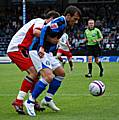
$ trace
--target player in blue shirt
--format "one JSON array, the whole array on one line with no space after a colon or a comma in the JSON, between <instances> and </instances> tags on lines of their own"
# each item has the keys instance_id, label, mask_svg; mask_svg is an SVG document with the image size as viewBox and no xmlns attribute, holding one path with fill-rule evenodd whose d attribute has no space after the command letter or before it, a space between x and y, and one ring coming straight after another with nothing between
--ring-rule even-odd
<instances>
[{"instance_id":1,"label":"player in blue shirt","mask_svg":"<svg viewBox=\"0 0 119 120\"><path fill-rule=\"evenodd\" d=\"M59 39L63 34L67 27L71 27L80 19L81 13L79 9L77 7L73 6L68 6L65 11L64 16L59 17L51 21L51 22L44 26L42 30L39 38L35 38L33 44L31 45L29 53L33 63L38 73L42 76L35 86L35 87L30 97L29 98L24 104L26 108L29 115L32 116L36 116L36 114L34 110L34 103L36 99L45 89L48 84L49 84L49 88L45 97L41 102L41 107L48 106L53 110L55 111L59 111L60 110L55 104L52 99L52 98L55 94L60 86L62 81L63 80L65 75L63 67L61 65L57 59L56 59L50 54L51 50L57 49L56 48L57 44L59 41Z\"/></svg>"}]
</instances>

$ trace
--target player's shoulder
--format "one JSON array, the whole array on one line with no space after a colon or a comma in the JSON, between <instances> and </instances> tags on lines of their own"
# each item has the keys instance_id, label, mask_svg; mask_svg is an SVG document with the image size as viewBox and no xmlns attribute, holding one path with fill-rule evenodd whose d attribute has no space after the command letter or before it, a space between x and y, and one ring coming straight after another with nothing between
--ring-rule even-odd
<instances>
[{"instance_id":1,"label":"player's shoulder","mask_svg":"<svg viewBox=\"0 0 119 120\"><path fill-rule=\"evenodd\" d=\"M100 31L100 29L96 27L95 28L96 31Z\"/></svg>"},{"instance_id":2,"label":"player's shoulder","mask_svg":"<svg viewBox=\"0 0 119 120\"><path fill-rule=\"evenodd\" d=\"M65 20L65 17L64 16L60 16L56 18L55 17L54 21L57 20Z\"/></svg>"},{"instance_id":3,"label":"player's shoulder","mask_svg":"<svg viewBox=\"0 0 119 120\"><path fill-rule=\"evenodd\" d=\"M42 18L38 18L34 19L35 21L35 23L45 22L44 21Z\"/></svg>"},{"instance_id":4,"label":"player's shoulder","mask_svg":"<svg viewBox=\"0 0 119 120\"><path fill-rule=\"evenodd\" d=\"M88 32L89 30L87 27L84 32Z\"/></svg>"},{"instance_id":5,"label":"player's shoulder","mask_svg":"<svg viewBox=\"0 0 119 120\"><path fill-rule=\"evenodd\" d=\"M66 33L64 33L63 36L68 39L68 34Z\"/></svg>"},{"instance_id":6,"label":"player's shoulder","mask_svg":"<svg viewBox=\"0 0 119 120\"><path fill-rule=\"evenodd\" d=\"M66 24L66 20L64 16L59 16L61 17L58 17L52 20L51 23L57 23L58 25L62 24L60 25L65 24Z\"/></svg>"},{"instance_id":7,"label":"player's shoulder","mask_svg":"<svg viewBox=\"0 0 119 120\"><path fill-rule=\"evenodd\" d=\"M61 39L68 40L68 35L69 34L65 33L61 36Z\"/></svg>"},{"instance_id":8,"label":"player's shoulder","mask_svg":"<svg viewBox=\"0 0 119 120\"><path fill-rule=\"evenodd\" d=\"M86 26L85 31L88 31L90 29L87 27Z\"/></svg>"}]
</instances>

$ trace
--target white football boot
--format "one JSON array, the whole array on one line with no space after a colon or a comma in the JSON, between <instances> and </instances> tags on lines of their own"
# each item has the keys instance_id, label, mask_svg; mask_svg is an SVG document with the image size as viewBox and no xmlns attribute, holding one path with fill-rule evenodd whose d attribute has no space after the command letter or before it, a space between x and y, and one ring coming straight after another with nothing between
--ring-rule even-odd
<instances>
[{"instance_id":1,"label":"white football boot","mask_svg":"<svg viewBox=\"0 0 119 120\"><path fill-rule=\"evenodd\" d=\"M35 110L34 109L34 105L36 104L31 103L27 103L27 99L24 103L25 106L28 114L29 115L33 117L36 116Z\"/></svg>"},{"instance_id":2,"label":"white football boot","mask_svg":"<svg viewBox=\"0 0 119 120\"><path fill-rule=\"evenodd\" d=\"M46 108L46 106L52 109L52 110L58 112L56 111L60 111L60 107L59 109L55 104L53 100L52 100L49 102L48 102L44 99L43 99L40 104L41 109L42 108Z\"/></svg>"}]
</instances>

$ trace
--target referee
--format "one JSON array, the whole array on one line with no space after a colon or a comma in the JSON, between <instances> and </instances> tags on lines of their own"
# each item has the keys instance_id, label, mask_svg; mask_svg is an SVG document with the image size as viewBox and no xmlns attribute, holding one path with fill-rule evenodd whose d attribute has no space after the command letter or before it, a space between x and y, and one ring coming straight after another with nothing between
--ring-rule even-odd
<instances>
[{"instance_id":1,"label":"referee","mask_svg":"<svg viewBox=\"0 0 119 120\"><path fill-rule=\"evenodd\" d=\"M88 62L88 74L87 74L84 76L89 78L92 77L92 58L94 55L95 61L99 67L100 69L100 77L104 76L103 75L103 70L104 72L100 59L98 57L100 56L101 50L99 46L99 42L104 39L103 38L101 31L97 28L95 26L95 21L93 19L89 19L88 22L88 28L86 29L84 35L85 33L85 39L83 39L87 41L87 48L88 52L87 50Z\"/></svg>"}]
</instances>

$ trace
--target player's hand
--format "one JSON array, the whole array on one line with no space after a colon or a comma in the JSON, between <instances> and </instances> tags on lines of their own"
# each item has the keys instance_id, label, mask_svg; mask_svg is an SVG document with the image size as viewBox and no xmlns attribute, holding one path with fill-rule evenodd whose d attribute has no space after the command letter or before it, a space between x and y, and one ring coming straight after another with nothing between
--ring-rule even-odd
<instances>
[{"instance_id":1,"label":"player's hand","mask_svg":"<svg viewBox=\"0 0 119 120\"><path fill-rule=\"evenodd\" d=\"M42 47L40 47L38 54L40 58L43 58L44 56L44 48Z\"/></svg>"},{"instance_id":2,"label":"player's hand","mask_svg":"<svg viewBox=\"0 0 119 120\"><path fill-rule=\"evenodd\" d=\"M97 42L97 40L93 40L93 42Z\"/></svg>"},{"instance_id":3,"label":"player's hand","mask_svg":"<svg viewBox=\"0 0 119 120\"><path fill-rule=\"evenodd\" d=\"M27 49L23 47L19 47L19 51L21 52L23 56L28 58L29 56L28 50Z\"/></svg>"}]
</instances>

